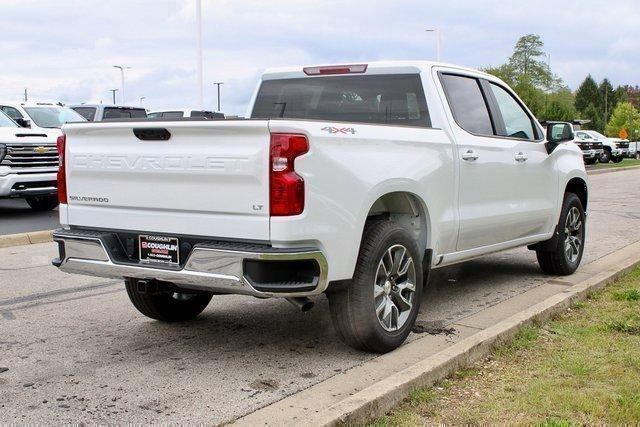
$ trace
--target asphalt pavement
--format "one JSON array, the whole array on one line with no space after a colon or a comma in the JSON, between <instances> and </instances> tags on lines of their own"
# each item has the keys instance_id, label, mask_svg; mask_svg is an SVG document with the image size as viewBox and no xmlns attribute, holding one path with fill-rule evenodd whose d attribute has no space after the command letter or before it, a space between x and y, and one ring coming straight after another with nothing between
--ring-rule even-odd
<instances>
[{"instance_id":1,"label":"asphalt pavement","mask_svg":"<svg viewBox=\"0 0 640 427\"><path fill-rule=\"evenodd\" d=\"M331 325L326 299L318 296L316 308L307 313L301 313L284 300L266 300L237 296L216 296L198 320L180 324L164 324L142 317L131 305L120 281L64 274L49 264L57 252L53 243L0 249L0 423L122 423L129 422L216 423L227 422L355 367L378 356L351 350L339 341ZM534 253L521 248L435 271L423 301L419 321L422 325L449 324L531 290L550 279L538 269ZM640 181L640 169L592 176L585 263L589 263L640 239L640 187L631 183ZM424 333L411 333L409 341L420 340Z\"/></svg>"},{"instance_id":2,"label":"asphalt pavement","mask_svg":"<svg viewBox=\"0 0 640 427\"><path fill-rule=\"evenodd\" d=\"M46 230L51 230L59 227L59 216L57 208L51 211L41 212L33 211L23 199L0 199L0 235L14 234L28 232Z\"/></svg>"}]
</instances>

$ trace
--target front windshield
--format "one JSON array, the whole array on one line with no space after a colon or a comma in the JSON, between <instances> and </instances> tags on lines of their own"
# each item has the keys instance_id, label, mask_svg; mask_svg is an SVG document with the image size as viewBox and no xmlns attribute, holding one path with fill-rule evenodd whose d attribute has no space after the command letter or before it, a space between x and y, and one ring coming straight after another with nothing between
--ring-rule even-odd
<instances>
[{"instance_id":1,"label":"front windshield","mask_svg":"<svg viewBox=\"0 0 640 427\"><path fill-rule=\"evenodd\" d=\"M86 119L71 109L66 107L48 106L40 106L36 107L23 107L32 120L38 127L47 128L60 128L64 123L71 122L86 121Z\"/></svg>"},{"instance_id":2,"label":"front windshield","mask_svg":"<svg viewBox=\"0 0 640 427\"><path fill-rule=\"evenodd\" d=\"M9 118L4 112L0 111L0 127L19 127L16 123Z\"/></svg>"}]
</instances>

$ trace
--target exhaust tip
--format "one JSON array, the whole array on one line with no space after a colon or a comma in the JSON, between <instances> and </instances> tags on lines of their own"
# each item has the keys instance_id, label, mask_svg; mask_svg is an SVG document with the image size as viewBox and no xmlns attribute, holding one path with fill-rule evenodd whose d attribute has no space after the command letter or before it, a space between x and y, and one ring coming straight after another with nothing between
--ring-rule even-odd
<instances>
[{"instance_id":1,"label":"exhaust tip","mask_svg":"<svg viewBox=\"0 0 640 427\"><path fill-rule=\"evenodd\" d=\"M293 305L298 308L303 312L306 312L310 310L314 307L315 303L310 299L306 297L295 297L293 298L286 298L286 300L290 302Z\"/></svg>"}]
</instances>

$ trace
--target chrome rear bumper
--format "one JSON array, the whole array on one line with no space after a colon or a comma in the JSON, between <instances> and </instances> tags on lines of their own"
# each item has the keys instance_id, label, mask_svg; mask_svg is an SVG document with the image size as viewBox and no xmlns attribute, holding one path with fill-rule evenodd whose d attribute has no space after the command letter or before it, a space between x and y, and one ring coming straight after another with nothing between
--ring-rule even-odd
<instances>
[{"instance_id":1,"label":"chrome rear bumper","mask_svg":"<svg viewBox=\"0 0 640 427\"><path fill-rule=\"evenodd\" d=\"M203 242L195 245L184 263L179 267L172 268L154 264L118 260L114 253L118 251L108 233L83 230L68 230L60 229L53 232L53 240L59 243L60 257L53 260L53 264L64 272L111 278L135 278L145 280L157 280L170 282L180 288L209 291L219 293L250 295L260 297L294 297L315 295L324 292L328 284L327 279L328 268L326 260L322 252L316 249L306 248L282 250L263 245L237 244L214 242ZM245 260L274 261L314 261L317 265L317 271L301 291L259 291L245 273Z\"/></svg>"}]
</instances>

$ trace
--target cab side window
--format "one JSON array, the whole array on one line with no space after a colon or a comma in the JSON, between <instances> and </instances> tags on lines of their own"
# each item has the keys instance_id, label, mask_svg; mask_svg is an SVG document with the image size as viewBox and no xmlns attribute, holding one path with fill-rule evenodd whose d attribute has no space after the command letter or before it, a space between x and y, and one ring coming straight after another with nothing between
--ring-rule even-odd
<instances>
[{"instance_id":1,"label":"cab side window","mask_svg":"<svg viewBox=\"0 0 640 427\"><path fill-rule=\"evenodd\" d=\"M471 77L449 74L442 74L441 78L454 117L459 126L472 134L489 136L494 135L494 130L487 103L481 89L480 83L478 79Z\"/></svg>"},{"instance_id":2,"label":"cab side window","mask_svg":"<svg viewBox=\"0 0 640 427\"><path fill-rule=\"evenodd\" d=\"M16 109L12 107L8 106L1 106L0 109L7 115L11 118L15 120L16 119L20 119L24 118L22 114Z\"/></svg>"},{"instance_id":3,"label":"cab side window","mask_svg":"<svg viewBox=\"0 0 640 427\"><path fill-rule=\"evenodd\" d=\"M491 82L490 87L495 99L503 120L505 129L498 132L499 136L529 140L536 140L536 134L532 119L516 99L508 92L503 88Z\"/></svg>"}]
</instances>

